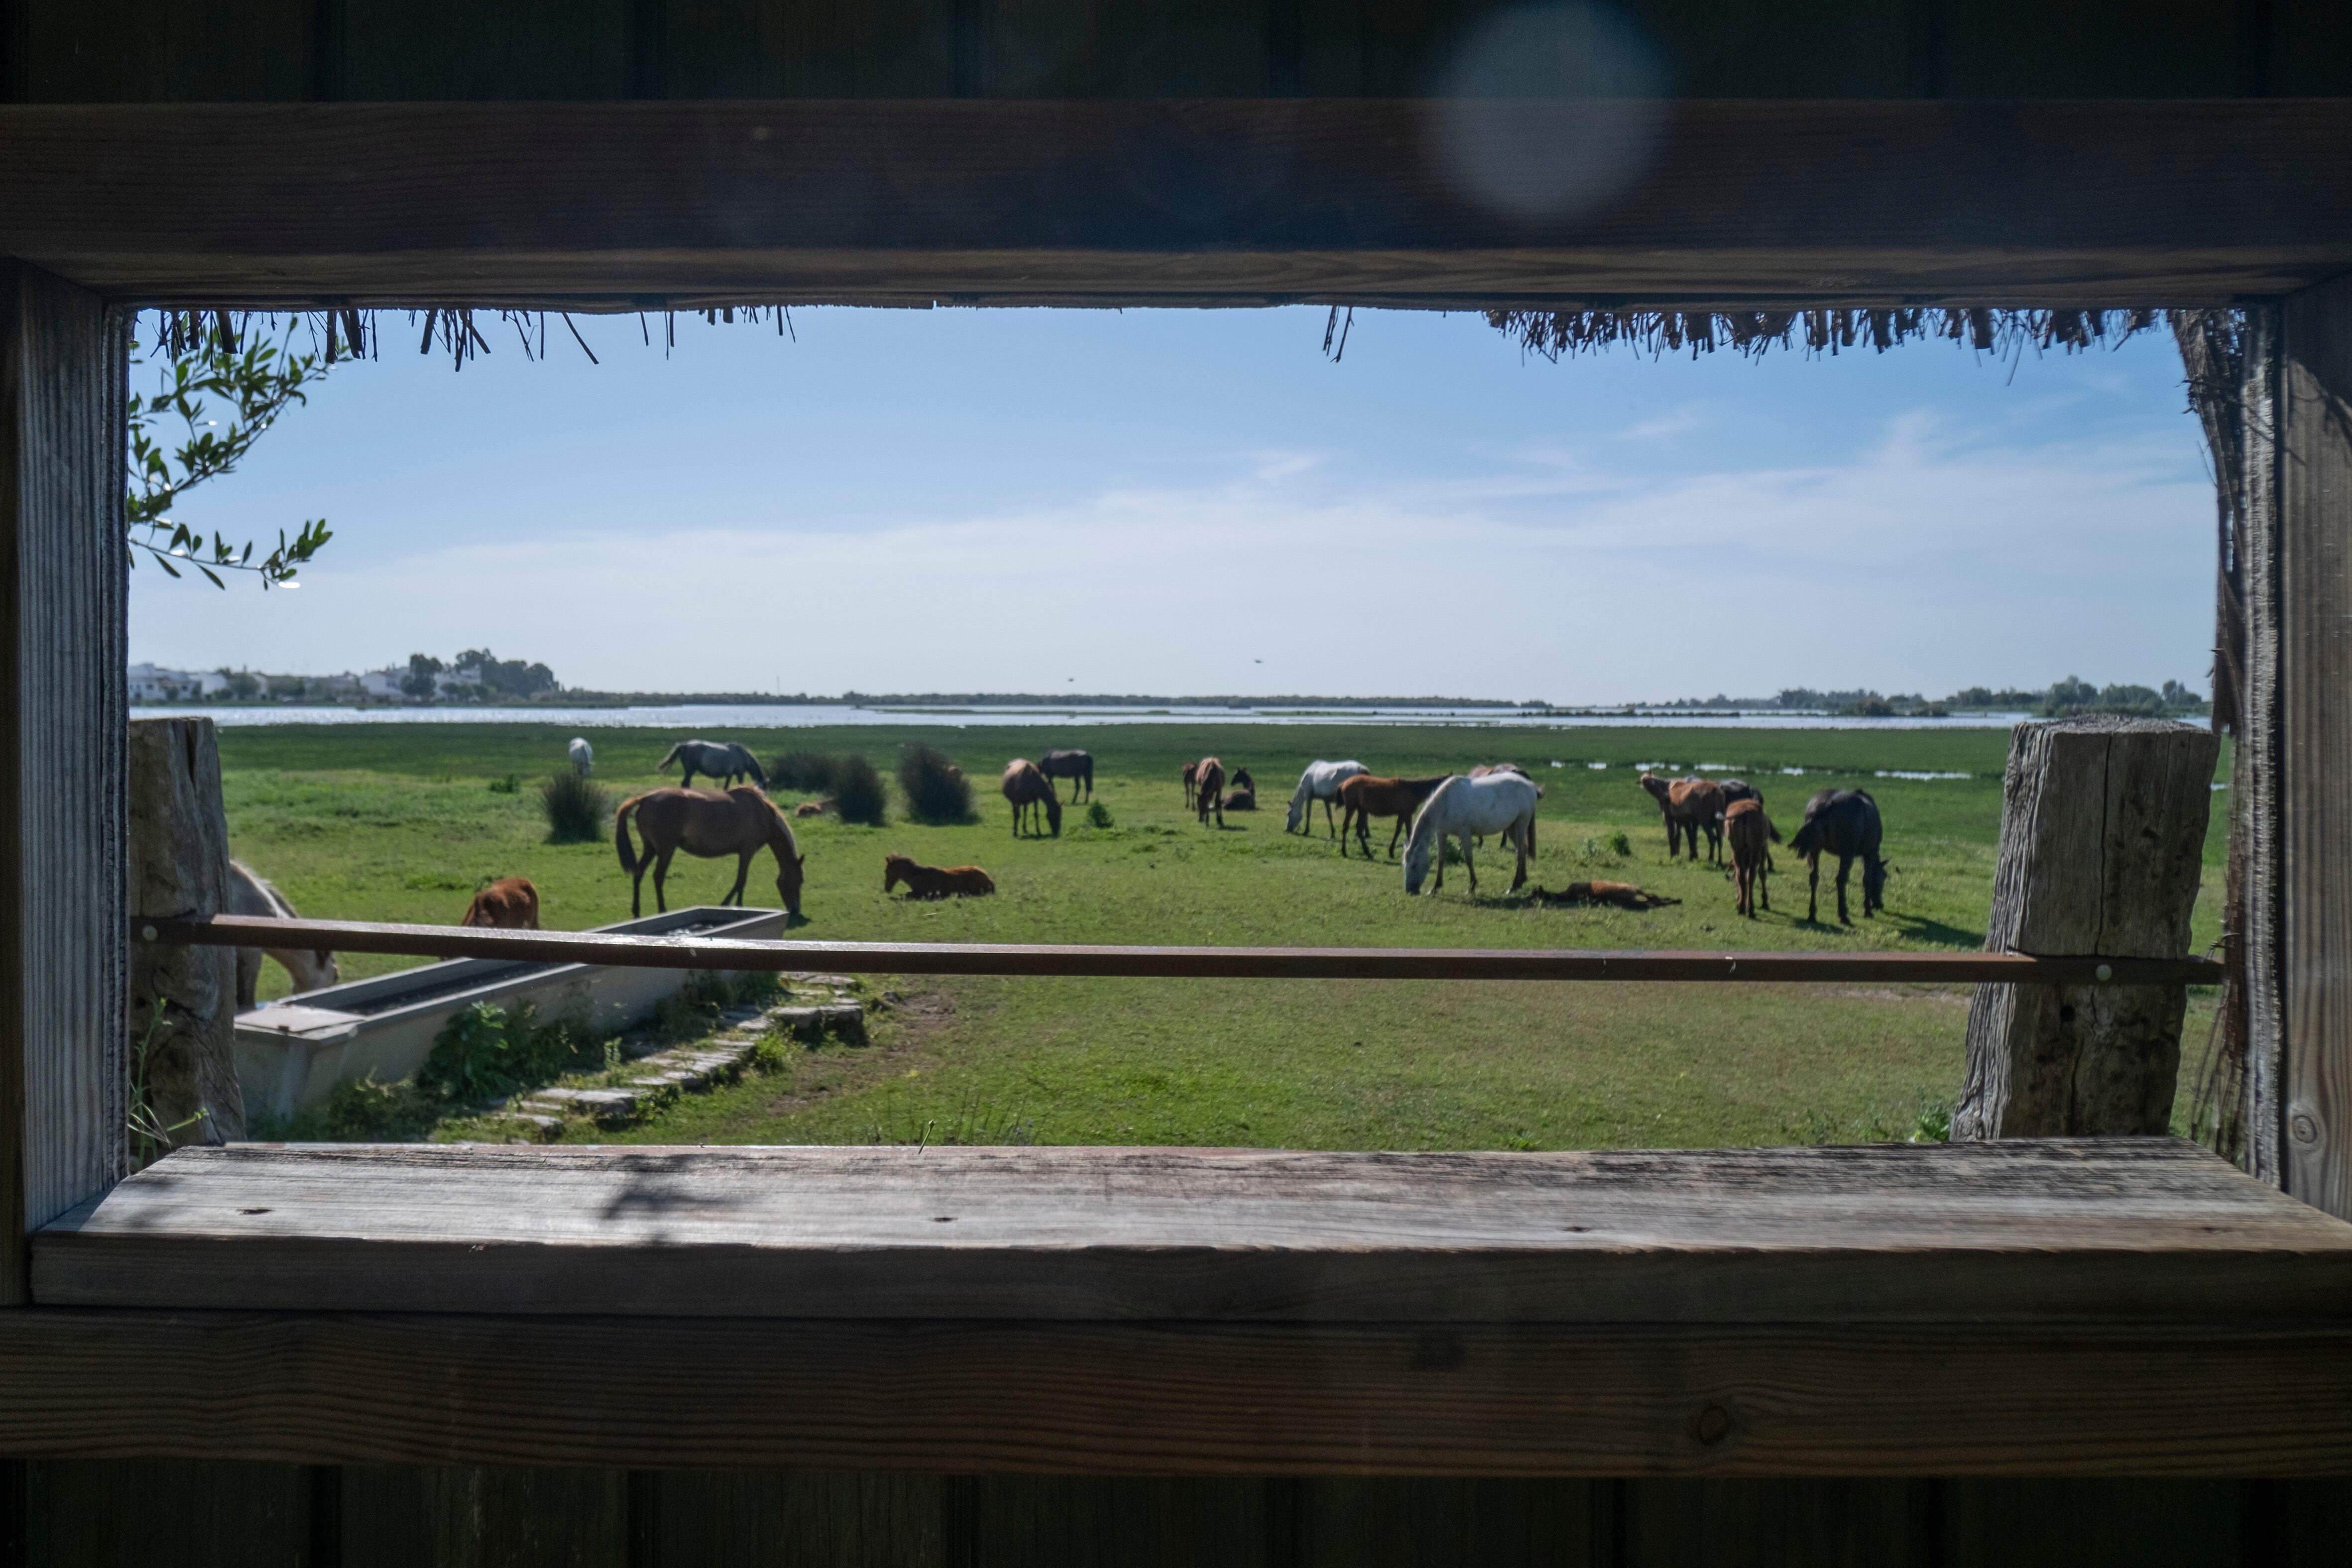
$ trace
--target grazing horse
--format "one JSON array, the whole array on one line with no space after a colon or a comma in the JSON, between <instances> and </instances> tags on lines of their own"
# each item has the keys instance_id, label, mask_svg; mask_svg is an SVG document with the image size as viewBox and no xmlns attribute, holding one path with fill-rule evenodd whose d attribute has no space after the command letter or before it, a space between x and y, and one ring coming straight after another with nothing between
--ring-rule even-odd
<instances>
[{"instance_id":1,"label":"grazing horse","mask_svg":"<svg viewBox=\"0 0 2352 1568\"><path fill-rule=\"evenodd\" d=\"M1312 805L1319 800L1325 806L1328 833L1337 837L1332 823L1331 804L1344 780L1370 772L1360 761L1312 761L1301 775L1289 806L1285 832L1301 831L1302 822L1311 816Z\"/></svg>"},{"instance_id":2,"label":"grazing horse","mask_svg":"<svg viewBox=\"0 0 2352 1568\"><path fill-rule=\"evenodd\" d=\"M1839 921L1849 925L1847 883L1852 861L1858 857L1864 861L1864 916L1867 918L1884 907L1883 895L1888 868L1881 858L1882 823L1874 798L1864 790L1821 790L1807 802L1803 822L1791 841L1792 850L1805 860L1809 873L1809 922L1816 921L1820 855L1827 852L1839 858L1836 883Z\"/></svg>"},{"instance_id":3,"label":"grazing horse","mask_svg":"<svg viewBox=\"0 0 2352 1568\"><path fill-rule=\"evenodd\" d=\"M1533 782L1517 774L1492 773L1482 778L1451 777L1442 781L1414 818L1403 861L1404 891L1416 895L1434 857L1437 873L1433 893L1443 889L1443 841L1450 835L1459 841L1474 898L1477 890L1471 841L1475 834L1497 833L1517 851L1517 871L1510 890L1515 892L1525 883L1528 862L1535 851L1535 816L1538 796Z\"/></svg>"},{"instance_id":4,"label":"grazing horse","mask_svg":"<svg viewBox=\"0 0 2352 1568\"><path fill-rule=\"evenodd\" d=\"M464 927L540 930L539 898L535 886L527 878L512 877L497 880L477 893L458 925Z\"/></svg>"},{"instance_id":5,"label":"grazing horse","mask_svg":"<svg viewBox=\"0 0 2352 1568\"><path fill-rule=\"evenodd\" d=\"M739 873L730 894L720 901L741 906L749 866L754 854L763 847L772 851L778 865L777 890L789 915L800 915L804 861L786 819L758 788L744 785L721 792L662 788L625 800L616 811L614 838L621 868L633 878L632 916L641 914L641 888L645 871L653 870L658 911L666 912L666 875L674 853L680 849L702 859L738 855ZM634 850L629 828L633 818L646 843L642 858Z\"/></svg>"},{"instance_id":6,"label":"grazing horse","mask_svg":"<svg viewBox=\"0 0 2352 1568\"><path fill-rule=\"evenodd\" d=\"M1205 825L1209 822L1212 812L1215 813L1217 826L1223 827L1223 792L1227 779L1220 760L1213 757L1200 760L1192 770L1199 823Z\"/></svg>"},{"instance_id":7,"label":"grazing horse","mask_svg":"<svg viewBox=\"0 0 2352 1568\"><path fill-rule=\"evenodd\" d=\"M1764 800L1760 789L1745 780L1732 778L1717 781L1727 810L1731 804L1745 800L1752 800L1761 806Z\"/></svg>"},{"instance_id":8,"label":"grazing horse","mask_svg":"<svg viewBox=\"0 0 2352 1568\"><path fill-rule=\"evenodd\" d=\"M1184 766L1181 775L1185 809L1194 809L1196 800L1198 763L1189 763Z\"/></svg>"},{"instance_id":9,"label":"grazing horse","mask_svg":"<svg viewBox=\"0 0 2352 1568\"><path fill-rule=\"evenodd\" d=\"M593 770L593 747L585 738L575 737L568 744L568 756L576 773L583 778L589 776Z\"/></svg>"},{"instance_id":10,"label":"grazing horse","mask_svg":"<svg viewBox=\"0 0 2352 1568\"><path fill-rule=\"evenodd\" d=\"M1082 788L1086 799L1091 800L1094 765L1090 753L1077 749L1057 749L1045 751L1037 761L1038 770L1048 779L1067 779L1073 780L1073 801L1078 800Z\"/></svg>"},{"instance_id":11,"label":"grazing horse","mask_svg":"<svg viewBox=\"0 0 2352 1568\"><path fill-rule=\"evenodd\" d=\"M287 971L298 994L339 983L339 968L332 952L322 949L240 947L235 953L236 1009L247 1010L257 1005L258 977L264 955L278 962ZM224 904L224 913L261 918L299 919L299 914L276 888L240 862L231 859Z\"/></svg>"},{"instance_id":12,"label":"grazing horse","mask_svg":"<svg viewBox=\"0 0 2352 1568\"><path fill-rule=\"evenodd\" d=\"M1036 814L1042 810L1054 836L1058 837L1061 826L1061 807L1051 782L1034 762L1017 758L1005 766L1001 791L1013 807L1013 836L1019 838L1024 813L1030 817L1034 835L1045 837L1045 830L1036 826Z\"/></svg>"},{"instance_id":13,"label":"grazing horse","mask_svg":"<svg viewBox=\"0 0 2352 1568\"><path fill-rule=\"evenodd\" d=\"M1703 830L1707 839L1710 862L1719 862L1721 841L1720 819L1724 807L1720 786L1701 778L1689 778L1670 782L1644 771L1638 781L1658 802L1669 838L1670 860L1679 853L1683 835L1687 833L1692 861L1698 859L1698 838Z\"/></svg>"},{"instance_id":14,"label":"grazing horse","mask_svg":"<svg viewBox=\"0 0 2352 1568\"><path fill-rule=\"evenodd\" d=\"M694 738L676 744L657 766L657 770L666 770L674 760L682 764L684 771L680 788L691 789L697 772L730 786L745 776L763 791L769 782L757 758L744 747L730 743L714 743Z\"/></svg>"},{"instance_id":15,"label":"grazing horse","mask_svg":"<svg viewBox=\"0 0 2352 1568\"><path fill-rule=\"evenodd\" d=\"M1370 859L1367 824L1373 816L1393 817L1396 821L1388 854L1394 858L1399 841L1413 815L1451 774L1408 779L1373 776L1367 773L1354 776L1341 782L1337 791L1343 809L1339 835L1339 851L1345 859L1347 840L1352 826L1365 859Z\"/></svg>"},{"instance_id":16,"label":"grazing horse","mask_svg":"<svg viewBox=\"0 0 2352 1568\"><path fill-rule=\"evenodd\" d=\"M1507 761L1489 765L1479 765L1472 767L1466 777L1476 779L1497 773L1516 774L1523 778L1528 777L1525 769L1516 763Z\"/></svg>"},{"instance_id":17,"label":"grazing horse","mask_svg":"<svg viewBox=\"0 0 2352 1568\"><path fill-rule=\"evenodd\" d=\"M996 891L992 881L982 867L972 866L943 868L923 865L902 854L886 854L886 876L884 889L887 896L901 880L908 883L909 898L927 899L992 894Z\"/></svg>"},{"instance_id":18,"label":"grazing horse","mask_svg":"<svg viewBox=\"0 0 2352 1568\"><path fill-rule=\"evenodd\" d=\"M1769 867L1769 843L1780 836L1766 816L1760 800L1751 798L1732 801L1725 815L1725 826L1733 862L1736 891L1735 912L1754 919L1759 900L1764 910L1769 910L1768 877Z\"/></svg>"}]
</instances>

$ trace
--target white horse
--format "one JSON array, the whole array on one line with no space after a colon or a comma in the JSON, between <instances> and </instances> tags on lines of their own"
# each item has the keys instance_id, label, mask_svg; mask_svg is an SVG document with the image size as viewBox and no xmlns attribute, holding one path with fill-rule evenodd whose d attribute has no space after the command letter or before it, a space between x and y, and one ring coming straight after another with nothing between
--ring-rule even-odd
<instances>
[{"instance_id":1,"label":"white horse","mask_svg":"<svg viewBox=\"0 0 2352 1568\"><path fill-rule=\"evenodd\" d=\"M1528 779L1517 773L1493 773L1475 779L1457 775L1444 781L1423 806L1413 821L1404 857L1404 888L1408 896L1418 894L1433 855L1438 862L1434 892L1443 888L1443 841L1449 836L1458 838L1475 897L1476 888L1472 836L1496 832L1517 851L1517 867L1511 889L1514 893L1526 882L1528 863L1535 851L1535 815L1539 791Z\"/></svg>"},{"instance_id":2,"label":"white horse","mask_svg":"<svg viewBox=\"0 0 2352 1568\"><path fill-rule=\"evenodd\" d=\"M257 1005L258 977L264 955L278 961L288 972L298 993L337 984L340 971L333 953L321 949L239 947L236 951L236 1009L242 1012ZM224 913L265 918L299 919L299 914L277 889L242 863L231 860Z\"/></svg>"},{"instance_id":3,"label":"white horse","mask_svg":"<svg viewBox=\"0 0 2352 1568\"><path fill-rule=\"evenodd\" d=\"M593 768L593 751L589 742L583 737L575 737L568 744L568 756L578 776L585 777L590 775Z\"/></svg>"},{"instance_id":4,"label":"white horse","mask_svg":"<svg viewBox=\"0 0 2352 1568\"><path fill-rule=\"evenodd\" d=\"M1312 802L1321 800L1326 806L1327 830L1331 829L1331 802L1335 800L1340 784L1349 778L1369 773L1369 769L1358 760L1336 761L1316 760L1302 773L1289 807L1285 832L1300 831L1302 820L1311 815Z\"/></svg>"}]
</instances>

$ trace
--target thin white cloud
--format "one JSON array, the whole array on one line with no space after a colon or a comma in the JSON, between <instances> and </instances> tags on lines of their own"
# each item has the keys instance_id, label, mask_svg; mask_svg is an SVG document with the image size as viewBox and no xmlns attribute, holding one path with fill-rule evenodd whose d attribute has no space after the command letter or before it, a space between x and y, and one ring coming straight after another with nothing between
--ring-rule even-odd
<instances>
[{"instance_id":1,"label":"thin white cloud","mask_svg":"<svg viewBox=\"0 0 2352 1568\"><path fill-rule=\"evenodd\" d=\"M1700 429L1706 422L1700 409L1695 405L1686 405L1669 413L1638 422L1614 434L1613 439L1623 442L1660 442Z\"/></svg>"}]
</instances>

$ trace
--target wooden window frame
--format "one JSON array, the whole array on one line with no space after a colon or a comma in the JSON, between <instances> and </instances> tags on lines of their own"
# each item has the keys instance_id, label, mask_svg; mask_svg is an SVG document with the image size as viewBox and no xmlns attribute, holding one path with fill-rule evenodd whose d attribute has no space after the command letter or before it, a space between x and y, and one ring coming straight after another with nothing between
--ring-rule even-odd
<instances>
[{"instance_id":1,"label":"wooden window frame","mask_svg":"<svg viewBox=\"0 0 2352 1568\"><path fill-rule=\"evenodd\" d=\"M730 300L1210 304L1849 306L2260 302L2263 495L2255 497L2248 722L2257 1169L2339 1216L2352 1201L2352 1003L2344 999L2352 842L2330 816L2352 729L2335 695L2352 655L2351 448L2339 416L2352 385L2352 107L2340 103L1676 103L1650 172L1598 212L1533 224L1468 209L1428 155L1426 106L1384 102L1075 103L1004 102L0 108L0 663L8 680L0 903L16 915L0 957L0 1184L10 1255L0 1273L0 1452L299 1459L1191 1473L2291 1475L2352 1469L2352 1330L2342 1319L2340 1235L2256 1186L2177 1145L2035 1147L2099 1172L2162 1151L2180 1197L2160 1239L2080 1233L2119 1211L2079 1208L2072 1239L1963 1247L1931 1226L1866 1246L1832 1223L1787 1250L1816 1281L1809 1310L1763 1283L1780 1256L1720 1229L1702 1248L1713 1291L1629 1295L1634 1276L1688 1264L1691 1245L1640 1239L1585 1254L1534 1247L1535 1284L1479 1299L1479 1271L1436 1249L1443 1288L1406 1298L1412 1315L1247 1312L1197 1289L1163 1310L1045 1312L1035 1291L933 1303L908 1317L805 1294L817 1254L872 1251L848 1231L774 1269L791 1313L617 1315L592 1293L530 1312L499 1297L534 1241L448 1228L437 1278L492 1281L471 1294L301 1297L314 1243L173 1231L179 1273L43 1301L28 1237L107 1193L119 1172L124 929L119 792L123 703L121 444L124 312L138 304L684 308ZM1576 1166L1703 1212L1711 1177L1538 1156L1446 1157L1487 1177ZM42 1244L146 1276L158 1238L67 1224ZM1821 1283L1889 1260L1940 1308L1893 1314ZM1246 1229L1191 1258L1159 1232L1131 1251L1171 1280L1254 1260ZM2015 1150L1937 1154L1970 1222L1998 1224L1970 1186ZM1013 1260L1047 1285L1111 1244L1079 1232ZM632 1234L599 1261L660 1276L676 1244ZM1360 1248L1324 1245L1286 1301L1365 1262ZM276 1280L287 1295L222 1300L189 1281ZM188 1166L184 1196L228 1195L276 1155L220 1181ZM949 1251L911 1245L897 1260L911 1290ZM352 1234L337 1247L408 1267L401 1244ZM1533 1306L1583 1290L1639 1312ZM1881 1200L1869 1178L1832 1201L1849 1215ZM1990 1257L2003 1290L1954 1284ZM1431 1260L1387 1245L1371 1260L1393 1270ZM1916 1156L1855 1155L1864 1173Z\"/></svg>"}]
</instances>

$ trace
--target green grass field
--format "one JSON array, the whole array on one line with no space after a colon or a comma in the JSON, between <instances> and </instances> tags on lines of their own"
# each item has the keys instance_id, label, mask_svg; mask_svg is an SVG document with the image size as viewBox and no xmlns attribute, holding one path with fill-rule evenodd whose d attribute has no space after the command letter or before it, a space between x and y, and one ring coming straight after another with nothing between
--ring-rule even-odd
<instances>
[{"instance_id":1,"label":"green grass field","mask_svg":"<svg viewBox=\"0 0 2352 1568\"><path fill-rule=\"evenodd\" d=\"M976 782L977 823L928 828L893 818L880 830L820 818L799 824L808 875L801 935L813 938L1402 946L1948 949L1980 946L1990 896L2007 737L2002 731L1516 729L1350 726L1084 726L1031 729L903 727L726 733L758 750L861 751L888 775L903 746L921 740L950 753ZM781 1069L679 1105L621 1137L663 1143L1024 1140L1382 1148L1715 1145L1902 1136L1958 1088L1966 994L1939 988L877 977L873 1044L795 1052ZM630 889L609 844L548 845L532 783L562 764L569 729L532 725L385 725L227 728L221 745L233 849L313 916L454 923L482 881L521 873L539 885L547 925L578 929L627 917ZM1475 901L1456 868L1440 896L1406 899L1395 862L1339 858L1326 836L1286 836L1283 806L1301 766L1315 757L1357 757L1378 771L1419 775L1508 758L1546 786L1532 882L1552 887L1601 875L1685 900L1652 914L1548 908L1506 895L1511 861L1490 852ZM1717 870L1668 862L1655 809L1634 782L1638 765L1739 772L1759 785L1785 834L1816 788L1865 786L1879 799L1894 873L1883 916L1839 928L1825 877L1823 923L1806 922L1803 870L1784 853L1768 915L1736 917L1729 882ZM1060 840L1015 841L992 781L1004 760L1055 746L1091 749L1108 829L1070 810ZM1203 829L1181 808L1180 768L1208 752L1254 771L1267 809ZM994 898L920 904L881 894L883 855L986 867L1001 890ZM592 729L601 781L619 795L657 786L667 733ZM717 901L732 881L733 863L679 859L669 883L671 904ZM2211 940L2221 858L2217 811L2198 939ZM749 901L773 903L773 869L764 855L752 867ZM346 978L401 967L404 960L348 955ZM2205 1026L2192 1011L2190 1055Z\"/></svg>"}]
</instances>

